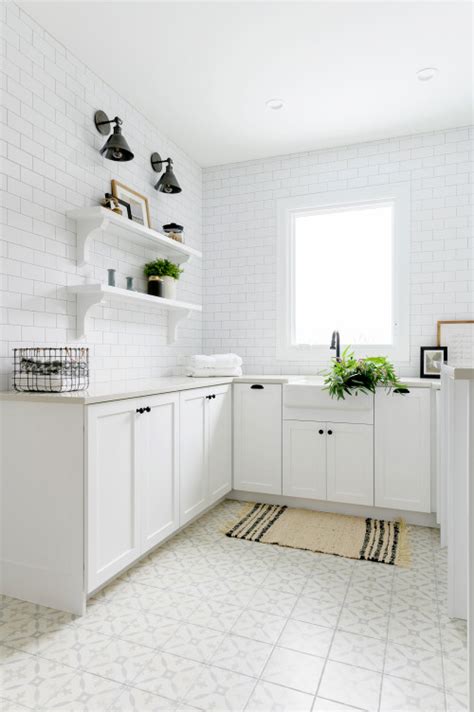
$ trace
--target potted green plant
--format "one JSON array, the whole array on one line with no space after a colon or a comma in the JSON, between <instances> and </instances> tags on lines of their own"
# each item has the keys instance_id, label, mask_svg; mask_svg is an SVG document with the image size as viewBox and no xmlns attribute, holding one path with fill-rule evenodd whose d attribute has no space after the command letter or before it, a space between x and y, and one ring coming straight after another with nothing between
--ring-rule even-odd
<instances>
[{"instance_id":1,"label":"potted green plant","mask_svg":"<svg viewBox=\"0 0 474 712\"><path fill-rule=\"evenodd\" d=\"M148 293L155 296L159 296L170 299L176 299L176 283L183 271L179 266L166 259L157 259L144 265L144 273L148 280Z\"/></svg>"},{"instance_id":2,"label":"potted green plant","mask_svg":"<svg viewBox=\"0 0 474 712\"><path fill-rule=\"evenodd\" d=\"M357 359L347 346L339 360L334 360L330 369L322 374L325 376L325 388L333 398L344 399L346 395L356 395L360 393L375 393L376 387L381 386L396 393L406 394L410 391L398 379L393 365L385 356L371 357Z\"/></svg>"}]
</instances>

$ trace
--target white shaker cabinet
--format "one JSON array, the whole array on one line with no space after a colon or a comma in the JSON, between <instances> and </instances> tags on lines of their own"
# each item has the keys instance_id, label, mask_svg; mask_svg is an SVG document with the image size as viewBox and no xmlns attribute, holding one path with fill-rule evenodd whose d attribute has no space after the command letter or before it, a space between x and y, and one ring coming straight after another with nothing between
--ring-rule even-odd
<instances>
[{"instance_id":1,"label":"white shaker cabinet","mask_svg":"<svg viewBox=\"0 0 474 712\"><path fill-rule=\"evenodd\" d=\"M373 505L373 429L371 425L309 421L285 420L284 425L283 458L283 494L298 497L354 504Z\"/></svg>"},{"instance_id":2,"label":"white shaker cabinet","mask_svg":"<svg viewBox=\"0 0 474 712\"><path fill-rule=\"evenodd\" d=\"M232 401L231 386L224 385L209 388L195 389L181 393L180 398L180 525L184 525L232 489L231 405Z\"/></svg>"},{"instance_id":3,"label":"white shaker cabinet","mask_svg":"<svg viewBox=\"0 0 474 712\"><path fill-rule=\"evenodd\" d=\"M422 512L431 512L430 486L431 478L430 452L431 448L430 436L431 392L429 388L412 388L408 394L386 393L383 389L378 390L375 399L375 506Z\"/></svg>"},{"instance_id":4,"label":"white shaker cabinet","mask_svg":"<svg viewBox=\"0 0 474 712\"><path fill-rule=\"evenodd\" d=\"M128 399L90 406L87 411L87 495L88 515L87 538L87 590L92 591L157 544L178 528L178 397L175 393L138 399Z\"/></svg>"},{"instance_id":5,"label":"white shaker cabinet","mask_svg":"<svg viewBox=\"0 0 474 712\"><path fill-rule=\"evenodd\" d=\"M373 426L364 424L342 423L335 423L327 422L326 426L327 458L327 500L338 502L373 506L374 500Z\"/></svg>"},{"instance_id":6,"label":"white shaker cabinet","mask_svg":"<svg viewBox=\"0 0 474 712\"><path fill-rule=\"evenodd\" d=\"M179 525L179 394L167 394L146 398L143 403L152 410L138 415L138 455L141 490L140 502L141 506L140 518L141 544L142 552L151 549L177 529Z\"/></svg>"},{"instance_id":7,"label":"white shaker cabinet","mask_svg":"<svg viewBox=\"0 0 474 712\"><path fill-rule=\"evenodd\" d=\"M289 420L284 422L283 429L283 494L290 496L323 500L327 499L326 472L326 434L325 423L306 421Z\"/></svg>"},{"instance_id":8,"label":"white shaker cabinet","mask_svg":"<svg viewBox=\"0 0 474 712\"><path fill-rule=\"evenodd\" d=\"M234 384L234 489L259 493L282 494L282 386L277 384L265 384L257 383Z\"/></svg>"}]
</instances>

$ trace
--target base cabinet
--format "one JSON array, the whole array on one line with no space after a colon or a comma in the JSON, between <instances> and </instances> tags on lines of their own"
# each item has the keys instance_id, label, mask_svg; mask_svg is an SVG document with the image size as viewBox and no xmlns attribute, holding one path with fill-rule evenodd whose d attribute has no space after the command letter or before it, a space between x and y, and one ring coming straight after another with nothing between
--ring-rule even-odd
<instances>
[{"instance_id":1,"label":"base cabinet","mask_svg":"<svg viewBox=\"0 0 474 712\"><path fill-rule=\"evenodd\" d=\"M373 505L373 429L371 425L307 421L289 421L284 421L283 462L283 494L290 496L355 504Z\"/></svg>"},{"instance_id":2,"label":"base cabinet","mask_svg":"<svg viewBox=\"0 0 474 712\"><path fill-rule=\"evenodd\" d=\"M282 494L282 385L253 383L251 384L234 384L234 489L259 493Z\"/></svg>"},{"instance_id":3,"label":"base cabinet","mask_svg":"<svg viewBox=\"0 0 474 712\"><path fill-rule=\"evenodd\" d=\"M431 512L431 499L430 432L431 394L430 389L414 388L406 395L377 391L375 403L375 506L422 512Z\"/></svg>"},{"instance_id":4,"label":"base cabinet","mask_svg":"<svg viewBox=\"0 0 474 712\"><path fill-rule=\"evenodd\" d=\"M130 399L90 406L87 413L87 493L88 515L87 538L87 590L92 591L157 544L178 528L178 395L171 394L139 399Z\"/></svg>"},{"instance_id":5,"label":"base cabinet","mask_svg":"<svg viewBox=\"0 0 474 712\"><path fill-rule=\"evenodd\" d=\"M327 453L325 423L305 421L284 421L283 432L283 494L290 496L323 500L327 500L327 485L326 481Z\"/></svg>"},{"instance_id":6,"label":"base cabinet","mask_svg":"<svg viewBox=\"0 0 474 712\"><path fill-rule=\"evenodd\" d=\"M232 489L232 442L231 435L232 395L231 386L225 385L182 392L180 398L180 525L184 525Z\"/></svg>"},{"instance_id":7,"label":"base cabinet","mask_svg":"<svg viewBox=\"0 0 474 712\"><path fill-rule=\"evenodd\" d=\"M341 423L327 423L327 500L338 502L374 506L374 469L373 446L373 426L363 424Z\"/></svg>"}]
</instances>

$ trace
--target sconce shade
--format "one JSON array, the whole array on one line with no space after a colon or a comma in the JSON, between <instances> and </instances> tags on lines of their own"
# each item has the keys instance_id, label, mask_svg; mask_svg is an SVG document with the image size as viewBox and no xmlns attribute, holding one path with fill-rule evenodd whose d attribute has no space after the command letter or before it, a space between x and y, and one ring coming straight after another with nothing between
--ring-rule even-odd
<instances>
[{"instance_id":1,"label":"sconce shade","mask_svg":"<svg viewBox=\"0 0 474 712\"><path fill-rule=\"evenodd\" d=\"M100 151L101 155L110 160L123 162L133 160L134 155L122 133L120 125L116 125L113 130L114 131Z\"/></svg>"},{"instance_id":2,"label":"sconce shade","mask_svg":"<svg viewBox=\"0 0 474 712\"><path fill-rule=\"evenodd\" d=\"M155 189L160 192L171 194L180 193L182 189L181 188L177 180L172 168L172 162L169 158L167 167L165 171L155 186Z\"/></svg>"},{"instance_id":3,"label":"sconce shade","mask_svg":"<svg viewBox=\"0 0 474 712\"><path fill-rule=\"evenodd\" d=\"M132 160L134 155L122 133L121 126L123 121L117 116L110 121L106 113L99 109L94 116L94 122L97 130L101 135L105 136L110 134L110 125L115 124L112 134L100 151L101 155L110 160L123 162Z\"/></svg>"},{"instance_id":4,"label":"sconce shade","mask_svg":"<svg viewBox=\"0 0 474 712\"><path fill-rule=\"evenodd\" d=\"M167 164L166 170L154 186L157 191L172 194L180 193L182 189L179 184L173 171L173 161L171 158L163 159L161 157L157 152L153 152L150 159L153 170L158 173L161 172L163 163Z\"/></svg>"}]
</instances>

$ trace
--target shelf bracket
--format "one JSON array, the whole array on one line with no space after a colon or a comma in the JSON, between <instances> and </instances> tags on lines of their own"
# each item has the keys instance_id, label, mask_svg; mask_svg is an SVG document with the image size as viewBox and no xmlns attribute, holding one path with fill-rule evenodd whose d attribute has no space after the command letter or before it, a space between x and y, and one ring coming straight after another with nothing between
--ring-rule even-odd
<instances>
[{"instance_id":1,"label":"shelf bracket","mask_svg":"<svg viewBox=\"0 0 474 712\"><path fill-rule=\"evenodd\" d=\"M177 334L178 326L179 322L190 317L192 310L181 310L179 311L170 311L168 315L168 336L167 341L169 345L177 341Z\"/></svg>"},{"instance_id":2,"label":"shelf bracket","mask_svg":"<svg viewBox=\"0 0 474 712\"><path fill-rule=\"evenodd\" d=\"M94 306L105 301L103 295L98 292L88 294L77 294L77 322L76 326L77 332L77 338L81 339L85 338L86 330L86 318L90 309Z\"/></svg>"},{"instance_id":3,"label":"shelf bracket","mask_svg":"<svg viewBox=\"0 0 474 712\"><path fill-rule=\"evenodd\" d=\"M100 216L100 217L77 221L77 262L79 266L82 266L88 262L90 258L90 243L96 238L100 238L102 231L106 230L109 224L108 218L104 216Z\"/></svg>"}]
</instances>

